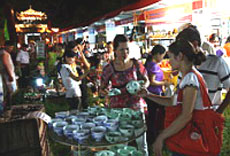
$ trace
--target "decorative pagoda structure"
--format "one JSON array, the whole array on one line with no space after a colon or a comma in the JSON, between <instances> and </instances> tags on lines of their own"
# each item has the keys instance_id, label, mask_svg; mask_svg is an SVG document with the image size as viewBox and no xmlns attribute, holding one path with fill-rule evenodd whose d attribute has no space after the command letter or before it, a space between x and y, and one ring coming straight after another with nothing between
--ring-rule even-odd
<instances>
[{"instance_id":1,"label":"decorative pagoda structure","mask_svg":"<svg viewBox=\"0 0 230 156\"><path fill-rule=\"evenodd\" d=\"M53 32L48 28L47 15L43 12L34 10L30 5L30 8L27 10L19 12L16 12L17 24L15 24L16 31L18 38L19 43L27 43L31 40L37 41L38 40L45 40L49 34L49 33Z\"/></svg>"}]
</instances>

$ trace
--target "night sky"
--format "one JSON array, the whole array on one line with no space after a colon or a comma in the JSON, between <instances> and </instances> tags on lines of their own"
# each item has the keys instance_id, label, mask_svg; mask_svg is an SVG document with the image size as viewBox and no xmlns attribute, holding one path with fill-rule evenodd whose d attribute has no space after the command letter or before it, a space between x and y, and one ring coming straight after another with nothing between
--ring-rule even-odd
<instances>
[{"instance_id":1,"label":"night sky","mask_svg":"<svg viewBox=\"0 0 230 156\"><path fill-rule=\"evenodd\" d=\"M4 0L11 4L15 11L23 11L28 9L31 4L32 8L36 10L45 12L47 15L49 20L51 21L52 27L66 28L79 25L81 23L83 23L91 20L95 18L96 17L101 16L105 14L114 10L118 9L123 6L134 3L139 0Z\"/></svg>"}]
</instances>

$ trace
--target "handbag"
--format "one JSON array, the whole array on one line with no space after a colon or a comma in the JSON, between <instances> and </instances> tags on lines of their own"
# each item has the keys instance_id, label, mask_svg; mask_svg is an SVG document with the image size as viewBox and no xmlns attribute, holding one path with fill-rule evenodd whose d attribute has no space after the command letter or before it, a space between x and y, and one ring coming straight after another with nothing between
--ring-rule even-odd
<instances>
[{"instance_id":1,"label":"handbag","mask_svg":"<svg viewBox=\"0 0 230 156\"><path fill-rule=\"evenodd\" d=\"M194 71L193 71L197 76L200 84L200 88L203 101L203 106L207 108L203 110L196 110L194 109L193 113L192 118L186 125L183 129L176 134L168 138L165 142L168 149L174 152L184 154L187 156L216 156L220 153L223 139L222 136L224 125L224 117L220 114L211 109L211 102L209 98L203 78L198 74ZM182 110L181 104L176 106L171 106L166 108L166 114L164 123L166 128L179 116ZM178 94L178 101L182 101L182 90L180 90Z\"/></svg>"}]
</instances>

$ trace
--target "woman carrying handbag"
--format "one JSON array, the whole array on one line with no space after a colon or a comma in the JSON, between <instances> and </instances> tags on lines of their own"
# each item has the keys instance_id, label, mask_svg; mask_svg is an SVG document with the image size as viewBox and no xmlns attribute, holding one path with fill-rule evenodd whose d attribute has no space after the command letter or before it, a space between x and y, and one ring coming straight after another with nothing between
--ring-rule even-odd
<instances>
[{"instance_id":1,"label":"woman carrying handbag","mask_svg":"<svg viewBox=\"0 0 230 156\"><path fill-rule=\"evenodd\" d=\"M202 52L196 51L191 43L181 39L171 44L168 51L169 59L172 69L180 71L182 75L182 79L179 84L175 95L171 97L162 97L149 93L145 90L140 91L140 95L148 98L162 105L166 105L165 128L160 135L159 134L153 146L154 150L156 156L162 156L163 143L166 143L167 148L173 153L173 156L217 156L220 152L222 144L222 138L223 124L224 120L222 116L211 109L211 104L204 81L201 75L193 66L198 65L204 60L204 56Z\"/></svg>"}]
</instances>

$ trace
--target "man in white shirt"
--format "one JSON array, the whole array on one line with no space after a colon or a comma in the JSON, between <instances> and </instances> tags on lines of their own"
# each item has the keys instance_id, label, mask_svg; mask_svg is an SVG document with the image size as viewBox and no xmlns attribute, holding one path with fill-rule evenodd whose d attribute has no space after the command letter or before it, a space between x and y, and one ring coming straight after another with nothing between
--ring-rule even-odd
<instances>
[{"instance_id":1,"label":"man in white shirt","mask_svg":"<svg viewBox=\"0 0 230 156\"><path fill-rule=\"evenodd\" d=\"M18 66L21 71L21 76L19 82L19 86L21 87L25 86L24 87L28 85L28 81L26 77L29 76L30 72L30 65L29 67L30 62L30 58L28 50L27 51L28 45L24 44L22 44L22 48L21 49L17 55L16 60Z\"/></svg>"}]
</instances>

